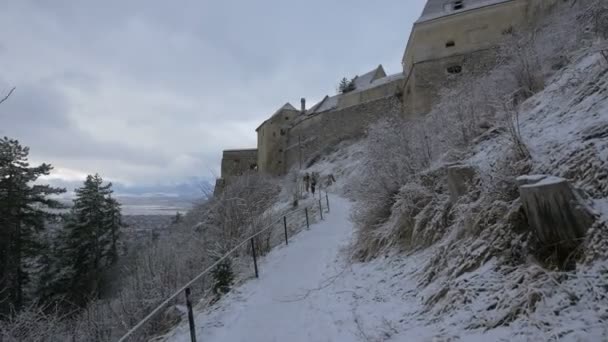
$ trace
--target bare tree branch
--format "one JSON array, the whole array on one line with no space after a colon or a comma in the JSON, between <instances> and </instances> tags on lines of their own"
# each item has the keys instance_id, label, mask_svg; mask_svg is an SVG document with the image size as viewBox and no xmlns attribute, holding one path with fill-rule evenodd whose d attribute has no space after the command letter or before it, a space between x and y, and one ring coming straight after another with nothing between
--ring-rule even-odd
<instances>
[{"instance_id":1,"label":"bare tree branch","mask_svg":"<svg viewBox=\"0 0 608 342\"><path fill-rule=\"evenodd\" d=\"M7 100L9 98L16 88L17 87L13 87L4 98L0 99L0 104Z\"/></svg>"}]
</instances>

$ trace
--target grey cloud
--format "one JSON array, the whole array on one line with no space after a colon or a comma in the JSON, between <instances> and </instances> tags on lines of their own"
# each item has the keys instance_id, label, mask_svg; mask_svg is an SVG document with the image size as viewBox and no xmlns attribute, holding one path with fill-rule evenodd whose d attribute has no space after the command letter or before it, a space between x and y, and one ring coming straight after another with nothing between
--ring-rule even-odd
<instances>
[{"instance_id":1,"label":"grey cloud","mask_svg":"<svg viewBox=\"0 0 608 342\"><path fill-rule=\"evenodd\" d=\"M218 172L222 149L255 146L255 127L287 100L297 105L303 95L310 104L335 90L335 84L342 77L364 72L382 62L389 72L399 71L401 57L411 25L422 9L424 1L389 0L378 3L360 0L329 2L319 0L301 1L270 0L182 1L123 0L92 1L54 0L14 0L0 12L0 60L6 62L0 78L19 88L10 105L0 106L0 130L30 145L37 158L71 169L104 172L104 176L132 182L151 183L177 181L191 176L206 177Z\"/></svg>"}]
</instances>

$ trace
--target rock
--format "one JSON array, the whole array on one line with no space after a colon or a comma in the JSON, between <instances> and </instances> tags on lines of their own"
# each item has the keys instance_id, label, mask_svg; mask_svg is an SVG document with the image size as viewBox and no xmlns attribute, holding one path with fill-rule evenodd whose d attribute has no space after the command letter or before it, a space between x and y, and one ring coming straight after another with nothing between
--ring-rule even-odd
<instances>
[{"instance_id":1,"label":"rock","mask_svg":"<svg viewBox=\"0 0 608 342\"><path fill-rule=\"evenodd\" d=\"M527 216L529 225L542 246L553 250L562 256L567 256L577 248L588 229L594 223L594 217L579 194L573 189L567 180L559 177L539 175L517 177L522 204Z\"/></svg>"},{"instance_id":2,"label":"rock","mask_svg":"<svg viewBox=\"0 0 608 342\"><path fill-rule=\"evenodd\" d=\"M448 189L450 194L451 201L454 202L461 196L465 194L468 190L469 184L473 181L475 174L475 170L471 166L463 165L452 165L447 168L448 185Z\"/></svg>"}]
</instances>

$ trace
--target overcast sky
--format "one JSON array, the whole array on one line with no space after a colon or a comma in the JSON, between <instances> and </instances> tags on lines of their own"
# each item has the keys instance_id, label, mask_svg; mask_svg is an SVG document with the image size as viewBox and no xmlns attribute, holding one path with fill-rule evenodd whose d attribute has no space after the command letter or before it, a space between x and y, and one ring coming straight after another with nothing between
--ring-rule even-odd
<instances>
[{"instance_id":1,"label":"overcast sky","mask_svg":"<svg viewBox=\"0 0 608 342\"><path fill-rule=\"evenodd\" d=\"M55 167L54 178L81 181L86 174L98 172L108 180L134 186L175 184L196 178L211 179L218 173L223 149L256 147L255 127L287 101L299 108L299 97L307 97L308 107L327 94L333 94L339 79L368 71L382 63L388 73L399 72L401 59L412 24L422 11L425 0L344 0L338 1L316 0L303 1L277 0L163 0L4 0L0 10L0 95L17 86L12 97L0 106L0 135L16 138L31 149L31 161L52 163Z\"/></svg>"}]
</instances>

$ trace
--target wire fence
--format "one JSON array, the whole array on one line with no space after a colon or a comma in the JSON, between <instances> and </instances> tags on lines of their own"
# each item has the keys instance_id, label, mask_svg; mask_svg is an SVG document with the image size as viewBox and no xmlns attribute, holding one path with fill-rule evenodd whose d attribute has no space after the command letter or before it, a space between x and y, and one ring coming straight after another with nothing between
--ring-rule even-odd
<instances>
[{"instance_id":1,"label":"wire fence","mask_svg":"<svg viewBox=\"0 0 608 342\"><path fill-rule=\"evenodd\" d=\"M264 227L254 234L243 240L196 276L177 290L158 305L146 316L136 324L117 341L120 342L127 342L140 341L139 334L145 330L146 325L150 323L161 314L162 310L167 308L171 304L177 302L179 296L183 293L188 315L190 334L192 342L196 342L196 331L192 306L192 288L198 283L203 283L205 276L209 275L216 267L239 251L245 248L250 248L252 259L250 265L253 265L255 277L259 279L258 255L255 240L263 234L272 231L278 227L283 227L282 232L284 236L285 245L289 245L288 217L293 224L299 225L303 220L297 221L298 216L305 220L307 229L310 229L311 220L314 219L314 214L318 211L319 218L323 221L323 211L330 212L329 197L326 192L324 197L320 190L317 197L313 196L312 206L307 206L302 209L296 209L278 218L273 219L270 224ZM297 229L292 229L292 232Z\"/></svg>"}]
</instances>

